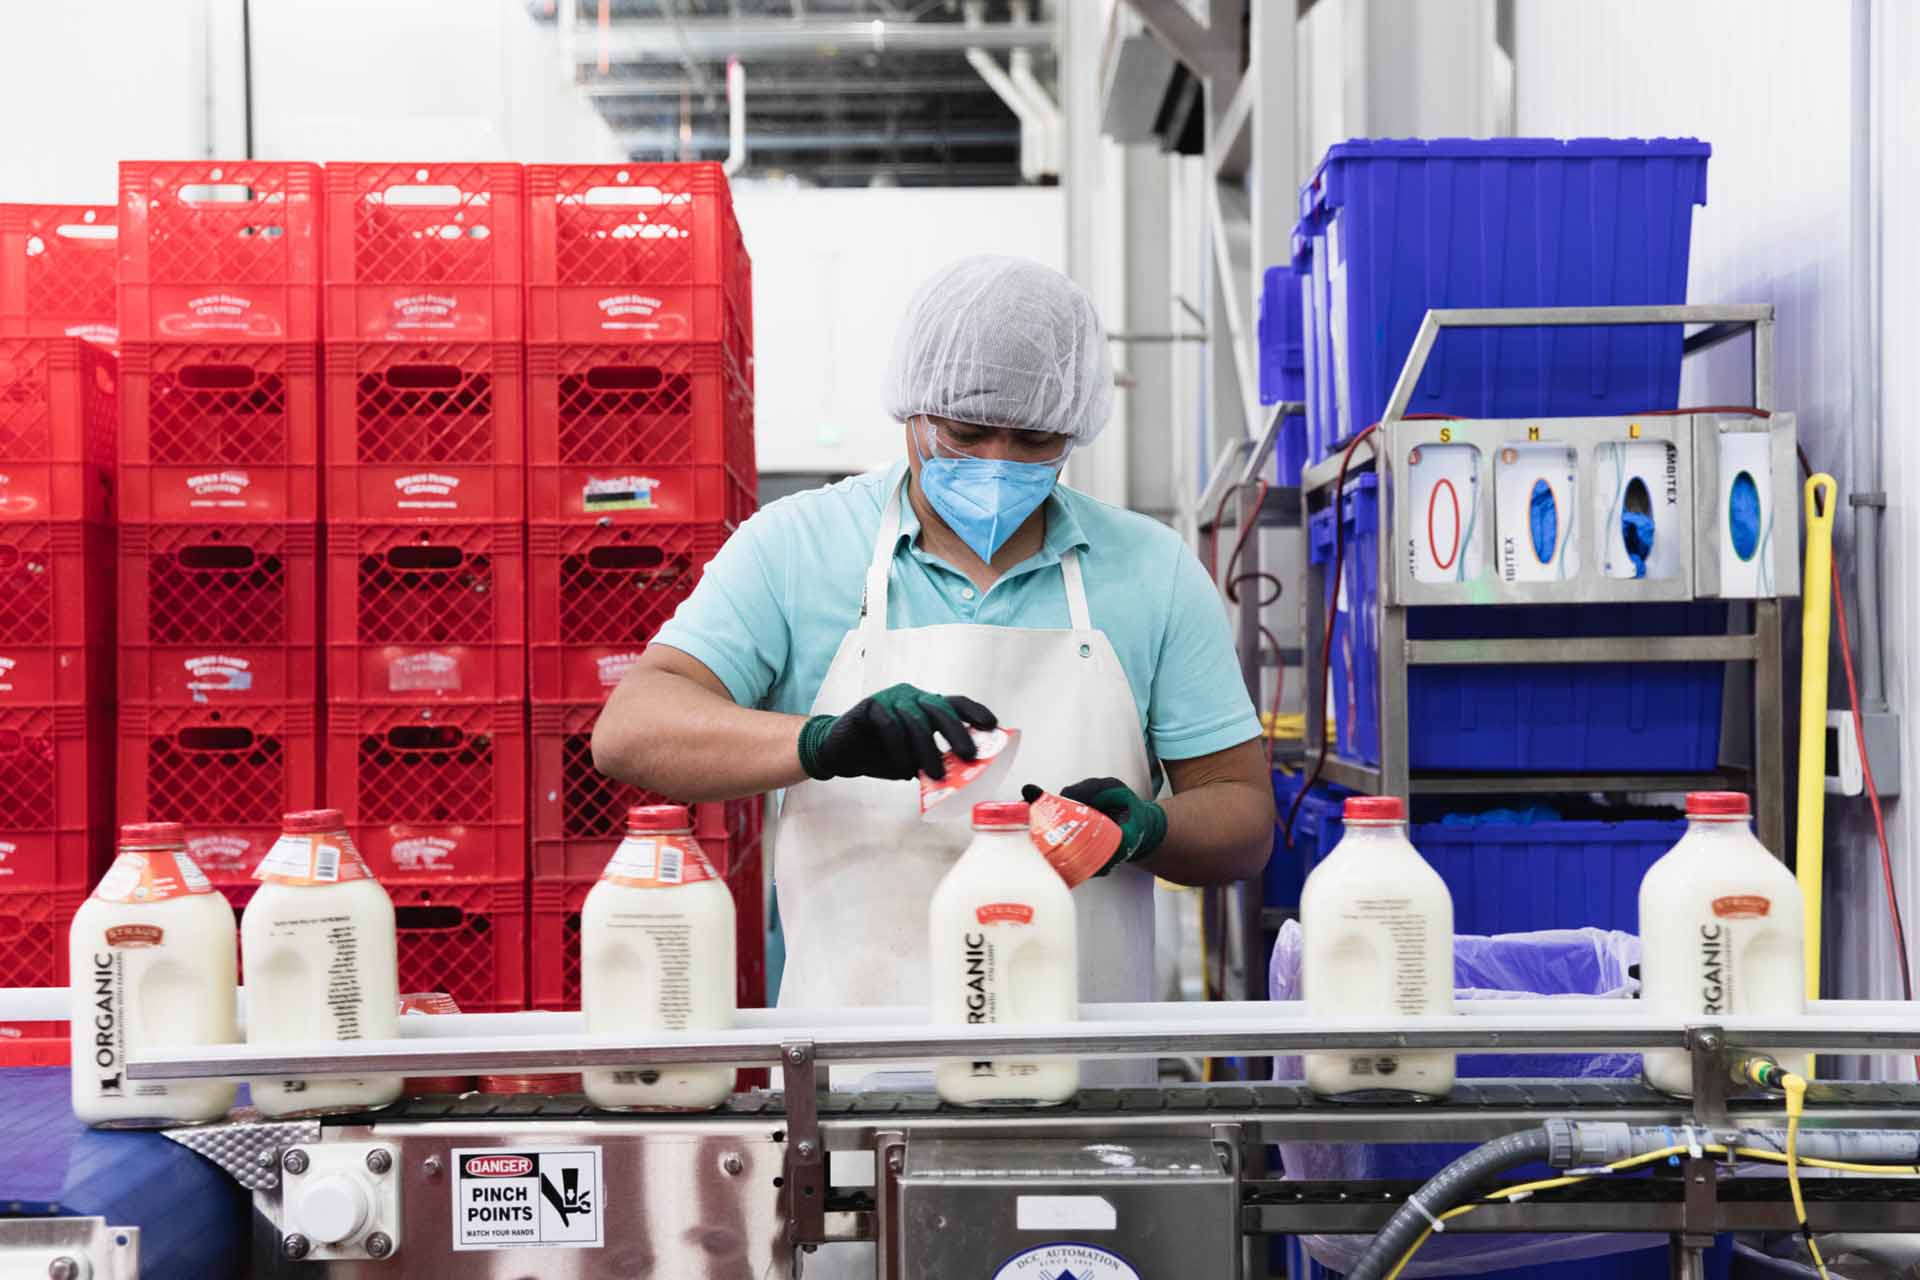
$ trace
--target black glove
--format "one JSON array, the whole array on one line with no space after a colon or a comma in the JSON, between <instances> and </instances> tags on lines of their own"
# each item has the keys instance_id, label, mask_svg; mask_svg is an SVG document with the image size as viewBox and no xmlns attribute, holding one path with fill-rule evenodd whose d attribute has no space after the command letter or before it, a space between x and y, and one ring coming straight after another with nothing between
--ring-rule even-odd
<instances>
[{"instance_id":1,"label":"black glove","mask_svg":"<svg viewBox=\"0 0 1920 1280\"><path fill-rule=\"evenodd\" d=\"M1116 865L1140 860L1154 852L1165 839L1168 818L1160 805L1139 795L1118 779L1106 777L1084 779L1057 793L1064 798L1097 810L1116 823L1121 829L1122 839L1112 859L1095 875L1104 875ZM1030 784L1022 788L1023 798L1032 805L1042 793L1042 788Z\"/></svg>"},{"instance_id":2,"label":"black glove","mask_svg":"<svg viewBox=\"0 0 1920 1280\"><path fill-rule=\"evenodd\" d=\"M998 722L992 711L965 697L935 695L901 682L868 697L840 716L820 715L809 718L801 732L798 745L800 763L810 777L821 780L843 777L868 777L903 781L923 772L937 781L946 777L941 748L933 736L937 729L955 755L971 762L977 755L969 728L994 729Z\"/></svg>"}]
</instances>

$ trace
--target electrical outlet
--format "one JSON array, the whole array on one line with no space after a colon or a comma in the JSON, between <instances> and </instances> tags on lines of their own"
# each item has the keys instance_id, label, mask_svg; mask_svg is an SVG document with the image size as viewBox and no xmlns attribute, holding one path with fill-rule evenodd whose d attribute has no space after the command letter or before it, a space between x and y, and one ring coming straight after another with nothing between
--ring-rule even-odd
<instances>
[{"instance_id":1,"label":"electrical outlet","mask_svg":"<svg viewBox=\"0 0 1920 1280\"><path fill-rule=\"evenodd\" d=\"M1825 791L1830 794L1856 796L1864 794L1864 776L1851 711L1830 710L1827 719L1825 750ZM1898 796L1900 783L1900 727L1898 714L1891 712L1863 713L1861 728L1865 740L1877 790L1883 800Z\"/></svg>"}]
</instances>

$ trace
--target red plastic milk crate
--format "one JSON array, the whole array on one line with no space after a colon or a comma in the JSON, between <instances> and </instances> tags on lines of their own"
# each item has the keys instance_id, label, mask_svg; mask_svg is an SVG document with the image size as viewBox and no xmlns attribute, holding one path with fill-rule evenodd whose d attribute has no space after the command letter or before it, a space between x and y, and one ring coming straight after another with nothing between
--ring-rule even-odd
<instances>
[{"instance_id":1,"label":"red plastic milk crate","mask_svg":"<svg viewBox=\"0 0 1920 1280\"><path fill-rule=\"evenodd\" d=\"M156 821L179 821L187 826L188 849L197 864L216 882L245 881L279 834L282 814L319 805L320 756L316 709L309 705L205 707L122 707L119 712L118 813Z\"/></svg>"},{"instance_id":2,"label":"red plastic milk crate","mask_svg":"<svg viewBox=\"0 0 1920 1280\"><path fill-rule=\"evenodd\" d=\"M119 412L117 362L111 351L77 338L0 338L0 520L82 520L104 522L113 519L113 470Z\"/></svg>"},{"instance_id":3,"label":"red plastic milk crate","mask_svg":"<svg viewBox=\"0 0 1920 1280\"><path fill-rule=\"evenodd\" d=\"M76 889L85 892L104 869L111 849L111 760L112 711L107 707L0 706L0 894L29 890Z\"/></svg>"},{"instance_id":4,"label":"red plastic milk crate","mask_svg":"<svg viewBox=\"0 0 1920 1280\"><path fill-rule=\"evenodd\" d=\"M722 344L744 369L750 348L751 265L734 213L728 181L719 164L537 165L528 168L528 334L530 341L627 345L637 342L706 342Z\"/></svg>"},{"instance_id":5,"label":"red plastic milk crate","mask_svg":"<svg viewBox=\"0 0 1920 1280\"><path fill-rule=\"evenodd\" d=\"M529 530L530 578L529 600L531 693L535 701L600 703L639 653L690 592L730 531L724 524L670 525L614 528L586 525L533 525Z\"/></svg>"},{"instance_id":6,"label":"red plastic milk crate","mask_svg":"<svg viewBox=\"0 0 1920 1280\"><path fill-rule=\"evenodd\" d=\"M68 705L110 705L114 699L114 530L109 526L71 521L54 523L0 523L0 707L27 704Z\"/></svg>"},{"instance_id":7,"label":"red plastic milk crate","mask_svg":"<svg viewBox=\"0 0 1920 1280\"><path fill-rule=\"evenodd\" d=\"M515 523L423 525L330 525L328 532L328 614L329 698L353 702L486 702L524 696L526 619L525 562L522 527Z\"/></svg>"},{"instance_id":8,"label":"red plastic milk crate","mask_svg":"<svg viewBox=\"0 0 1920 1280\"><path fill-rule=\"evenodd\" d=\"M325 358L328 474L327 519L335 521L388 521L518 520L525 509L523 349L518 343L344 343L328 346Z\"/></svg>"},{"instance_id":9,"label":"red plastic milk crate","mask_svg":"<svg viewBox=\"0 0 1920 1280\"><path fill-rule=\"evenodd\" d=\"M321 169L312 163L210 160L185 162L124 162L120 165L119 318L123 342L312 343L319 339Z\"/></svg>"},{"instance_id":10,"label":"red plastic milk crate","mask_svg":"<svg viewBox=\"0 0 1920 1280\"><path fill-rule=\"evenodd\" d=\"M316 525L191 525L121 525L120 530L120 697L127 704L243 706L265 703L312 703L317 694L319 617L318 534Z\"/></svg>"},{"instance_id":11,"label":"red plastic milk crate","mask_svg":"<svg viewBox=\"0 0 1920 1280\"><path fill-rule=\"evenodd\" d=\"M423 883L382 879L394 907L400 991L441 991L453 996L462 1013L512 1011L526 1007L527 889L521 881ZM218 885L239 916L259 885L251 879Z\"/></svg>"},{"instance_id":12,"label":"red plastic milk crate","mask_svg":"<svg viewBox=\"0 0 1920 1280\"><path fill-rule=\"evenodd\" d=\"M528 440L532 474L530 515L533 520L604 520L627 523L741 520L753 509L757 483L752 392L726 353L714 345L661 344L618 348L586 345L528 347Z\"/></svg>"},{"instance_id":13,"label":"red plastic milk crate","mask_svg":"<svg viewBox=\"0 0 1920 1280\"><path fill-rule=\"evenodd\" d=\"M117 343L115 284L118 258L117 206L22 204L0 203L0 337L83 337L110 347Z\"/></svg>"},{"instance_id":14,"label":"red plastic milk crate","mask_svg":"<svg viewBox=\"0 0 1920 1280\"><path fill-rule=\"evenodd\" d=\"M523 226L526 215L522 167L503 163L338 163L326 168L325 334L328 342L517 341L522 335Z\"/></svg>"},{"instance_id":15,"label":"red plastic milk crate","mask_svg":"<svg viewBox=\"0 0 1920 1280\"><path fill-rule=\"evenodd\" d=\"M701 843L732 891L736 909L736 996L741 1007L761 1007L766 1001L765 936L760 810L760 798L726 804L727 825L739 833L725 840L698 833ZM530 987L533 1008L549 1010L577 1010L580 1006L580 911L598 876L598 869L589 875L562 879L535 878L531 887ZM610 855L612 845L601 847Z\"/></svg>"},{"instance_id":16,"label":"red plastic milk crate","mask_svg":"<svg viewBox=\"0 0 1920 1280\"><path fill-rule=\"evenodd\" d=\"M129 343L122 353L121 519L129 522L218 520L271 522L310 521L319 517L317 487L320 414L318 351L311 344L157 345Z\"/></svg>"},{"instance_id":17,"label":"red plastic milk crate","mask_svg":"<svg viewBox=\"0 0 1920 1280\"><path fill-rule=\"evenodd\" d=\"M0 884L0 987L32 987L65 986L68 980L68 934L73 916L87 894L87 889L10 891ZM39 1024L24 1024L37 1030Z\"/></svg>"},{"instance_id":18,"label":"red plastic milk crate","mask_svg":"<svg viewBox=\"0 0 1920 1280\"><path fill-rule=\"evenodd\" d=\"M330 795L346 814L354 840L378 878L413 881L484 880L523 876L526 869L526 749L525 704L518 702L425 706L359 705L334 702L329 713L327 771Z\"/></svg>"}]
</instances>

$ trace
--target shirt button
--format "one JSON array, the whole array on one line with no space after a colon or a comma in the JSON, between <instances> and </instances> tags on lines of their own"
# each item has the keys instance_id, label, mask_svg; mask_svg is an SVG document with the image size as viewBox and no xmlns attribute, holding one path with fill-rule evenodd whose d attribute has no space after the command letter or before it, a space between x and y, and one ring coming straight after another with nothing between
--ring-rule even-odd
<instances>
[{"instance_id":1,"label":"shirt button","mask_svg":"<svg viewBox=\"0 0 1920 1280\"><path fill-rule=\"evenodd\" d=\"M960 594L963 599L967 600L971 600L975 598L976 593L974 589L970 587L966 587L961 590Z\"/></svg>"}]
</instances>

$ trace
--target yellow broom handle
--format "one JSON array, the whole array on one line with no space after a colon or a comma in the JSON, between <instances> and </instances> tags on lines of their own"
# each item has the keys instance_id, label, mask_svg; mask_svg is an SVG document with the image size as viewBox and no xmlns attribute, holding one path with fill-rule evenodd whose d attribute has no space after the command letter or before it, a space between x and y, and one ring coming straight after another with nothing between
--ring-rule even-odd
<instances>
[{"instance_id":1,"label":"yellow broom handle","mask_svg":"<svg viewBox=\"0 0 1920 1280\"><path fill-rule=\"evenodd\" d=\"M1817 999L1820 993L1825 753L1832 576L1832 528L1837 486L1832 476L1818 472L1805 482L1806 547L1803 586L1803 632L1801 690L1801 718L1796 866L1803 903L1806 998Z\"/></svg>"}]
</instances>

